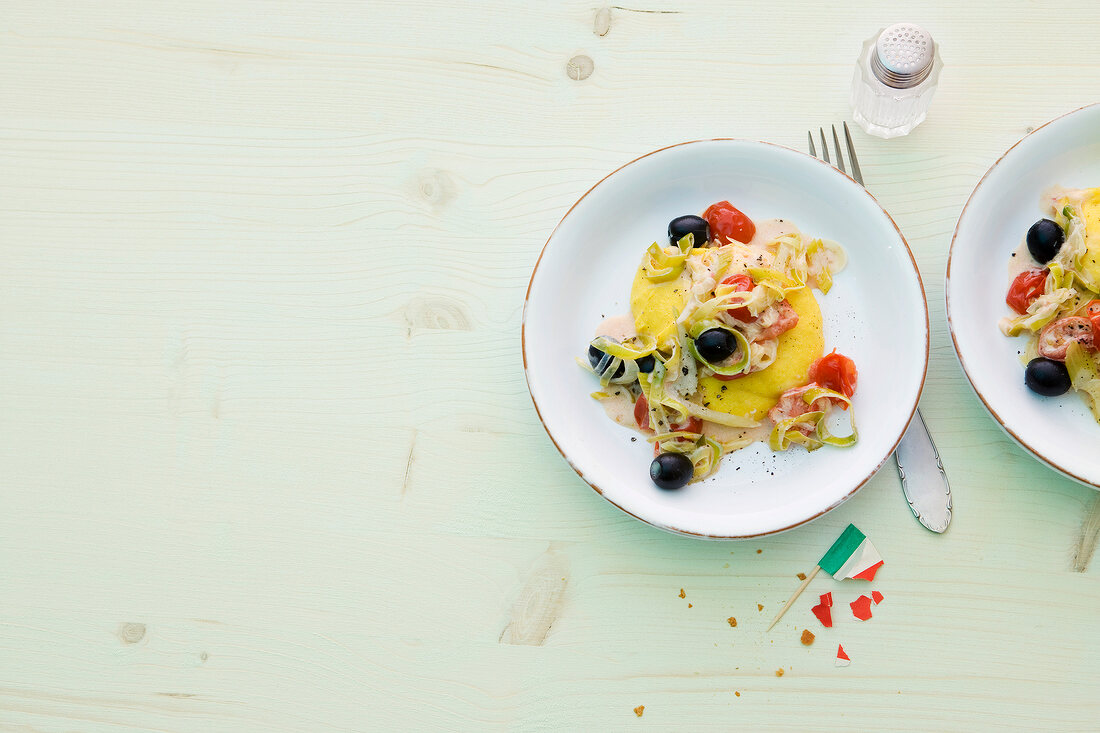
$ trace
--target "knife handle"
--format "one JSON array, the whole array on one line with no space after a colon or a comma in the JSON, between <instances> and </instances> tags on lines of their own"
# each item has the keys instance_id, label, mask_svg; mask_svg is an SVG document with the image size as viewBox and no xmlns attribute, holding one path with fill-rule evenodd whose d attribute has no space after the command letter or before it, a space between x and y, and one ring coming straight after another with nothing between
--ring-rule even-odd
<instances>
[{"instance_id":1,"label":"knife handle","mask_svg":"<svg viewBox=\"0 0 1100 733\"><path fill-rule=\"evenodd\" d=\"M935 532L941 533L946 530L952 515L952 499L949 483L937 450L918 409L894 452L903 492L914 515L922 525Z\"/></svg>"}]
</instances>

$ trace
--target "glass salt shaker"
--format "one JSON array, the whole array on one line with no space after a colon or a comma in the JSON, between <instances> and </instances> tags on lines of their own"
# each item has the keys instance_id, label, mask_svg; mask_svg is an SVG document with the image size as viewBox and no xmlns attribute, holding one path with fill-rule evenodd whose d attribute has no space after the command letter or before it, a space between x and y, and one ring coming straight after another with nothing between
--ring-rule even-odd
<instances>
[{"instance_id":1,"label":"glass salt shaker","mask_svg":"<svg viewBox=\"0 0 1100 733\"><path fill-rule=\"evenodd\" d=\"M900 23L886 28L865 42L855 70L850 100L854 119L867 133L884 138L889 138L906 135L924 120L936 88L943 64L936 44L928 32L916 24Z\"/></svg>"}]
</instances>

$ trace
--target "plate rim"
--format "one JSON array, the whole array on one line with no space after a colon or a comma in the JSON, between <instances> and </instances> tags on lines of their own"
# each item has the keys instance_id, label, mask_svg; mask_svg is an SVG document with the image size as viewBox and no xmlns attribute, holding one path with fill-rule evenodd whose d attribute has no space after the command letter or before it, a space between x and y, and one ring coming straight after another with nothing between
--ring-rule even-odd
<instances>
[{"instance_id":1,"label":"plate rim","mask_svg":"<svg viewBox=\"0 0 1100 733\"><path fill-rule=\"evenodd\" d=\"M1087 110L1100 107L1100 101L1087 104L1054 117L1026 134L1010 146L985 172L973 188L957 219L949 247L944 279L945 314L955 356L972 391L997 425L1021 447L1039 461L1063 475L1081 484L1100 490L1100 478L1094 481L1078 475L1041 454L1019 435L1009 427L976 385L964 358L959 344L952 315L951 298L951 272L960 226L975 196L984 184L991 173L1020 145L1043 129L1064 119Z\"/></svg>"},{"instance_id":2,"label":"plate rim","mask_svg":"<svg viewBox=\"0 0 1100 733\"><path fill-rule=\"evenodd\" d=\"M927 294L921 273L909 244L893 217L871 192L847 173L822 160L794 148L767 141L732 137L716 137L683 141L658 148L638 156L612 170L597 181L569 207L550 233L541 249L532 271L525 294L521 325L521 354L525 380L530 398L540 423L556 449L574 472L603 499L622 512L650 526L677 535L710 540L745 540L774 535L789 531L813 521L835 509L853 496L871 480L892 456L915 416L926 383L930 357L931 328ZM884 457L848 493L816 514L778 529L749 534L709 534L655 522L635 514L607 496L602 489L587 478L584 473L570 458L560 446L544 420L533 392L528 369L526 331L528 310L531 290L540 265L550 243L560 227L578 205L603 183L627 167L653 155L678 147L711 142L730 142L771 147L787 151L824 166L848 179L864 193L887 218L905 249L920 292L924 315L924 364L916 397L903 428Z\"/></svg>"}]
</instances>

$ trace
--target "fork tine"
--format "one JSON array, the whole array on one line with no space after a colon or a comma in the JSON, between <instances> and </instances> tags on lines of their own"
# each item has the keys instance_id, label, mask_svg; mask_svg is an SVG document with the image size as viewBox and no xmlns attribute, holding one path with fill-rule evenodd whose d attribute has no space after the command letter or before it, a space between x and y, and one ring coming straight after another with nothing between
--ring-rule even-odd
<instances>
[{"instance_id":1,"label":"fork tine","mask_svg":"<svg viewBox=\"0 0 1100 733\"><path fill-rule=\"evenodd\" d=\"M857 183L864 185L863 178L856 155L850 131L846 122L843 123L848 154L853 172L852 174Z\"/></svg>"},{"instance_id":2,"label":"fork tine","mask_svg":"<svg viewBox=\"0 0 1100 733\"><path fill-rule=\"evenodd\" d=\"M837 162L837 166L841 172L846 173L846 170L838 136L835 125L832 125L832 134Z\"/></svg>"},{"instance_id":3,"label":"fork tine","mask_svg":"<svg viewBox=\"0 0 1100 733\"><path fill-rule=\"evenodd\" d=\"M819 128L821 142L822 148L822 153L824 161L828 163L831 163L829 155L827 141L824 133L823 128Z\"/></svg>"},{"instance_id":4,"label":"fork tine","mask_svg":"<svg viewBox=\"0 0 1100 733\"><path fill-rule=\"evenodd\" d=\"M817 157L817 153L811 131L808 131L809 152L813 157Z\"/></svg>"}]
</instances>

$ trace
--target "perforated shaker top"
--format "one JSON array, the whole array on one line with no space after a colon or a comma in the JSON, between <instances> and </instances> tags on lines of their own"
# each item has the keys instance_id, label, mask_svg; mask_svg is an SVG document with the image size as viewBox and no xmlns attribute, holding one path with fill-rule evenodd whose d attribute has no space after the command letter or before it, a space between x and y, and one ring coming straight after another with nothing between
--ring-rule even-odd
<instances>
[{"instance_id":1,"label":"perforated shaker top","mask_svg":"<svg viewBox=\"0 0 1100 733\"><path fill-rule=\"evenodd\" d=\"M872 56L872 69L877 77L884 83L894 88L907 88L917 85L927 77L931 70L935 53L933 40L929 33L919 26L908 23L899 23L886 28L880 35L876 43L876 51Z\"/></svg>"}]
</instances>

